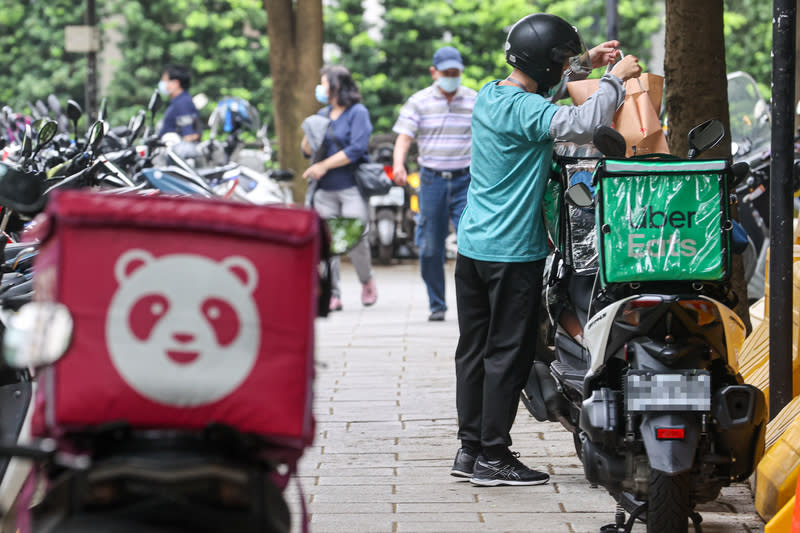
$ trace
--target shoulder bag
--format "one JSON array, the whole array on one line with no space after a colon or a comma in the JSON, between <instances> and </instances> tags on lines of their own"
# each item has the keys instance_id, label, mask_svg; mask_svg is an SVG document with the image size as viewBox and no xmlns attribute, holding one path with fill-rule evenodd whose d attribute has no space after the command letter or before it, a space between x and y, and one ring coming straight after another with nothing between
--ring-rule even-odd
<instances>
[{"instance_id":1,"label":"shoulder bag","mask_svg":"<svg viewBox=\"0 0 800 533\"><path fill-rule=\"evenodd\" d=\"M366 154L354 168L354 177L358 188L362 196L366 198L388 194L394 182L388 177L383 164L368 161L370 157ZM343 149L342 144L332 131L332 123L329 128L331 135L339 150Z\"/></svg>"}]
</instances>

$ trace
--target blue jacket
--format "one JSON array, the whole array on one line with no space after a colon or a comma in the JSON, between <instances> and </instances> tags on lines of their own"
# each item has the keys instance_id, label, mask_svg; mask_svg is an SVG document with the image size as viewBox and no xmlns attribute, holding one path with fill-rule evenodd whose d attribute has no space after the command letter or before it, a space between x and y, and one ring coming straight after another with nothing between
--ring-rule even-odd
<instances>
[{"instance_id":1,"label":"blue jacket","mask_svg":"<svg viewBox=\"0 0 800 533\"><path fill-rule=\"evenodd\" d=\"M161 136L166 133L173 132L178 133L181 137L200 132L198 131L199 117L198 112L188 92L184 91L171 101L164 115L162 125L158 135Z\"/></svg>"}]
</instances>

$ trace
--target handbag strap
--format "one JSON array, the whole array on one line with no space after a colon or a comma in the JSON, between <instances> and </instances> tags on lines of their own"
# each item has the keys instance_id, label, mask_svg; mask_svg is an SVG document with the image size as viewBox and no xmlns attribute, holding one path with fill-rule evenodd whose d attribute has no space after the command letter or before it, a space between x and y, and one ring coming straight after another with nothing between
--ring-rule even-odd
<instances>
[{"instance_id":1,"label":"handbag strap","mask_svg":"<svg viewBox=\"0 0 800 533\"><path fill-rule=\"evenodd\" d=\"M328 124L328 129L326 133L326 139L328 131L331 138L335 144L337 150L343 150L344 146L340 139L338 138L333 130L333 119ZM350 164L358 164L371 161L367 152L359 161ZM329 110L328 116L330 116L330 112Z\"/></svg>"}]
</instances>

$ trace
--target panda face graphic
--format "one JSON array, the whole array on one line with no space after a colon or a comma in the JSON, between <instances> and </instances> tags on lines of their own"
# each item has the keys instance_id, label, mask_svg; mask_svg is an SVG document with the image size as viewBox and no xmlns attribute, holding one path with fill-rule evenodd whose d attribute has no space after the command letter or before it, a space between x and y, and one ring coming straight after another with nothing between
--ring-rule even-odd
<instances>
[{"instance_id":1,"label":"panda face graphic","mask_svg":"<svg viewBox=\"0 0 800 533\"><path fill-rule=\"evenodd\" d=\"M235 390L249 375L255 363L260 342L259 316L252 294L257 284L257 272L250 261L241 257L230 257L218 262L197 255L179 254L164 256L157 259L144 250L130 250L121 256L114 267L119 286L112 299L106 322L106 336L112 363L126 382L135 390L152 401L176 407L190 407L204 405L221 399Z\"/></svg>"}]
</instances>

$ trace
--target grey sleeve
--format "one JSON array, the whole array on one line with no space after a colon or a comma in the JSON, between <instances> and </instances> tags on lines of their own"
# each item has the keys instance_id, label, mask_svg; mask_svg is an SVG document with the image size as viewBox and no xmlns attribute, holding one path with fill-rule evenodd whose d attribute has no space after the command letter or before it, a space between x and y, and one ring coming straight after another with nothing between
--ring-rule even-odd
<instances>
[{"instance_id":1,"label":"grey sleeve","mask_svg":"<svg viewBox=\"0 0 800 533\"><path fill-rule=\"evenodd\" d=\"M550 125L550 136L557 141L568 141L580 144L585 144L591 142L593 131L598 125L610 125L616 110L623 104L625 93L622 81L614 75L606 74L600 80L598 90L588 98L586 102L579 106L562 106L556 112Z\"/></svg>"}]
</instances>

